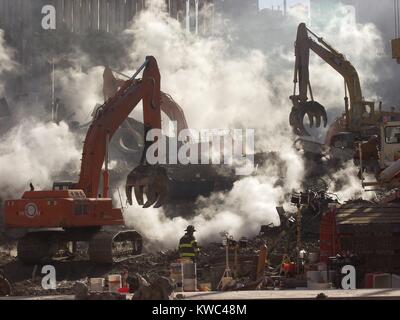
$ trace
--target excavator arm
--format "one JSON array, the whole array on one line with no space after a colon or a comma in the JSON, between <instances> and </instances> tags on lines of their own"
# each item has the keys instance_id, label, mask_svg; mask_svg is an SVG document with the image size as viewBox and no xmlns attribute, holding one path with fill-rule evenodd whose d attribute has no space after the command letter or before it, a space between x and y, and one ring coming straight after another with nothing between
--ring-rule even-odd
<instances>
[{"instance_id":1,"label":"excavator arm","mask_svg":"<svg viewBox=\"0 0 400 320\"><path fill-rule=\"evenodd\" d=\"M314 118L318 128L321 124L322 119L325 127L327 124L327 114L325 108L320 104L314 100L309 74L309 67L310 49L340 74L343 76L345 83L345 90L349 92L349 97L345 96L345 104L347 124L350 130L358 128L365 108L358 73L354 67L344 56L306 27L305 23L301 23L298 28L297 37L295 45L295 53L296 57L294 77L294 93L290 98L294 104L290 116L290 123L297 135L309 135L304 127L303 120L306 113L310 121L310 127L314 126ZM299 88L299 93L296 94L297 83ZM311 101L309 102L308 93L310 94ZM315 37L317 41L311 38L311 36Z\"/></svg>"},{"instance_id":2,"label":"excavator arm","mask_svg":"<svg viewBox=\"0 0 400 320\"><path fill-rule=\"evenodd\" d=\"M128 203L132 205L132 189L139 205L144 205L145 208L155 204L155 207L160 207L166 198L168 193L168 189L172 189L168 183L167 172L171 173L165 168L159 168L156 166L148 166L142 157L142 163L138 167L134 168L127 178L126 185L126 194ZM170 120L176 122L178 135L183 130L188 129L187 122L182 108L175 102L171 96L163 92L158 89L158 93L160 98L159 103L159 110L165 113ZM130 80L126 81L115 77L112 70L106 66L104 73L103 90L105 102L117 94L121 89L129 85ZM143 157L146 153L146 150L149 145L145 143L145 149L143 152ZM144 204L143 196L146 195L147 200ZM147 129L158 127L158 122L156 126L151 126ZM105 180L107 180L107 174L105 174ZM182 171L186 168L180 168ZM122 73L118 73L125 76Z\"/></svg>"},{"instance_id":3,"label":"excavator arm","mask_svg":"<svg viewBox=\"0 0 400 320\"><path fill-rule=\"evenodd\" d=\"M171 121L175 121L177 124L177 131L180 132L183 130L188 129L187 121L182 108L176 103L170 95L161 91L160 93L161 99L161 103L160 108L162 112L164 112ZM119 89L124 85L126 81L115 77L112 70L108 67L106 67L104 73L103 88L104 100L106 101L115 95Z\"/></svg>"},{"instance_id":4,"label":"excavator arm","mask_svg":"<svg viewBox=\"0 0 400 320\"><path fill-rule=\"evenodd\" d=\"M105 168L103 184L103 197L108 197L108 184L107 165L108 159L106 159L108 144L116 131L129 115L141 100L143 100L143 112L145 132L145 137L149 129L161 129L161 116L160 107L161 103L160 82L160 74L156 60L153 56L147 56L145 62L138 70L132 78L118 85L122 85L117 92L100 107L96 110L95 115L87 133L84 144L83 149L80 177L78 182L75 187L84 190L87 197L96 198L99 191L100 179L103 163L105 163ZM136 79L136 76L144 69L142 79Z\"/></svg>"}]
</instances>

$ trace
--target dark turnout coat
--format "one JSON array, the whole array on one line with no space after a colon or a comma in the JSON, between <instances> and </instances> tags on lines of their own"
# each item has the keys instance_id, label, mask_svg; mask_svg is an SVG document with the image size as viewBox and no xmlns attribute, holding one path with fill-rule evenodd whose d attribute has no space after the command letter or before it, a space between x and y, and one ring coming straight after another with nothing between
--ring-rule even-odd
<instances>
[{"instance_id":1,"label":"dark turnout coat","mask_svg":"<svg viewBox=\"0 0 400 320\"><path fill-rule=\"evenodd\" d=\"M179 253L181 258L185 258L194 260L197 257L199 250L197 242L194 236L186 233L180 240L179 245Z\"/></svg>"}]
</instances>

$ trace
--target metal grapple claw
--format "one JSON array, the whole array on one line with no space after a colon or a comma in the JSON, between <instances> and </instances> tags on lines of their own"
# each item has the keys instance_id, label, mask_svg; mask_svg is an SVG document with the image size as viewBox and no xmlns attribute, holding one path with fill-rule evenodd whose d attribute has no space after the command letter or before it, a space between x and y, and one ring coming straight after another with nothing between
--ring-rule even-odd
<instances>
[{"instance_id":1,"label":"metal grapple claw","mask_svg":"<svg viewBox=\"0 0 400 320\"><path fill-rule=\"evenodd\" d=\"M289 120L290 124L293 128L295 133L300 136L308 136L310 135L307 131L304 126L304 118L306 114L308 117L311 129L314 125L318 129L321 125L322 120L325 128L328 121L327 113L325 109L322 105L315 101L309 101L307 102L301 102L297 105L293 107L290 116Z\"/></svg>"},{"instance_id":2,"label":"metal grapple claw","mask_svg":"<svg viewBox=\"0 0 400 320\"><path fill-rule=\"evenodd\" d=\"M132 190L133 188L137 203L145 208L149 208L155 204L157 208L158 207L162 206L162 199L166 199L165 194L167 193L166 174L162 168L147 166L140 166L136 168L128 175L126 183L126 193L127 199L129 204L132 205L133 201L132 196ZM147 199L144 203L144 195L145 195Z\"/></svg>"},{"instance_id":3,"label":"metal grapple claw","mask_svg":"<svg viewBox=\"0 0 400 320\"><path fill-rule=\"evenodd\" d=\"M132 190L134 192L137 203L144 208L152 207L157 208L165 205L181 203L193 202L200 196L208 197L213 192L225 191L233 189L233 182L238 179L234 169L221 165L183 165L179 164L173 165L167 165L141 165L137 167L128 175L126 183L126 193L129 204L132 204Z\"/></svg>"}]
</instances>

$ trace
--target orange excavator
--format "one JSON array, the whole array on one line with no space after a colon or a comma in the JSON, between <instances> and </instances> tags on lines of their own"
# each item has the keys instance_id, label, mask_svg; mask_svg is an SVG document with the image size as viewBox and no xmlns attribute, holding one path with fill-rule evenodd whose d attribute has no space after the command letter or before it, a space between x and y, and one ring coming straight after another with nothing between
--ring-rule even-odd
<instances>
[{"instance_id":1,"label":"orange excavator","mask_svg":"<svg viewBox=\"0 0 400 320\"><path fill-rule=\"evenodd\" d=\"M33 229L18 241L18 256L21 261L27 263L39 263L56 255L66 248L74 252L77 242L87 242L90 261L100 263L113 263L141 253L142 247L142 237L137 231L125 229L122 209L113 207L109 192L108 149L110 141L117 130L141 100L143 101L143 112L145 136L150 129L161 129L162 94L160 90L160 75L156 59L149 55L145 62L129 80L118 84L105 103L96 110L84 142L80 175L78 183L64 182L55 182L52 190L37 191L31 183L31 190L24 193L21 199L6 200L4 204L4 223L7 228ZM170 102L164 109L173 119L182 116L182 110ZM106 67L104 78L110 79L109 71ZM142 70L143 74L142 79L135 79ZM184 127L187 121L180 119L179 123Z\"/></svg>"}]
</instances>

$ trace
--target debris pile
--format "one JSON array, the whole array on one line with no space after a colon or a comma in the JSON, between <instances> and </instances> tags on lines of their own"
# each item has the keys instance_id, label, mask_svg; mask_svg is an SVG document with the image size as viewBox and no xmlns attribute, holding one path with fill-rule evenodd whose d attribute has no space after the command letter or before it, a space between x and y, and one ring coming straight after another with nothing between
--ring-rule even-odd
<instances>
[{"instance_id":1,"label":"debris pile","mask_svg":"<svg viewBox=\"0 0 400 320\"><path fill-rule=\"evenodd\" d=\"M3 278L8 280L12 288L12 296L23 296L74 295L82 299L126 299L126 294L121 298L119 293L109 292L109 284L107 280L109 275L122 275L121 287L126 289L133 299L172 299L172 292L177 289L177 285L171 278L171 265L179 260L179 250L173 250L154 252L148 252L112 265L101 265L88 261L82 253L69 259L47 261L44 265L49 264L55 267L58 286L53 290L45 290L42 286L42 265L31 266L22 264L15 256L16 243L10 243L6 246L0 247L0 267L3 271ZM222 243L211 243L201 247L201 252L196 262L197 268L197 288L202 291L225 290L258 290L273 289L280 286L282 256L291 255L286 249L293 248L296 237L291 234L290 230L281 234L278 242L275 229L262 227L263 232L251 239L243 238L237 241L230 240L228 248ZM257 262L259 258L260 248L265 245L270 248L261 277L257 277ZM102 292L90 291L92 278L105 280ZM232 274L232 279L224 283L223 287L218 287L227 265L227 260ZM305 244L310 248L317 246L315 242ZM7 291L4 295L11 295ZM286 228L281 227L280 232Z\"/></svg>"}]
</instances>

